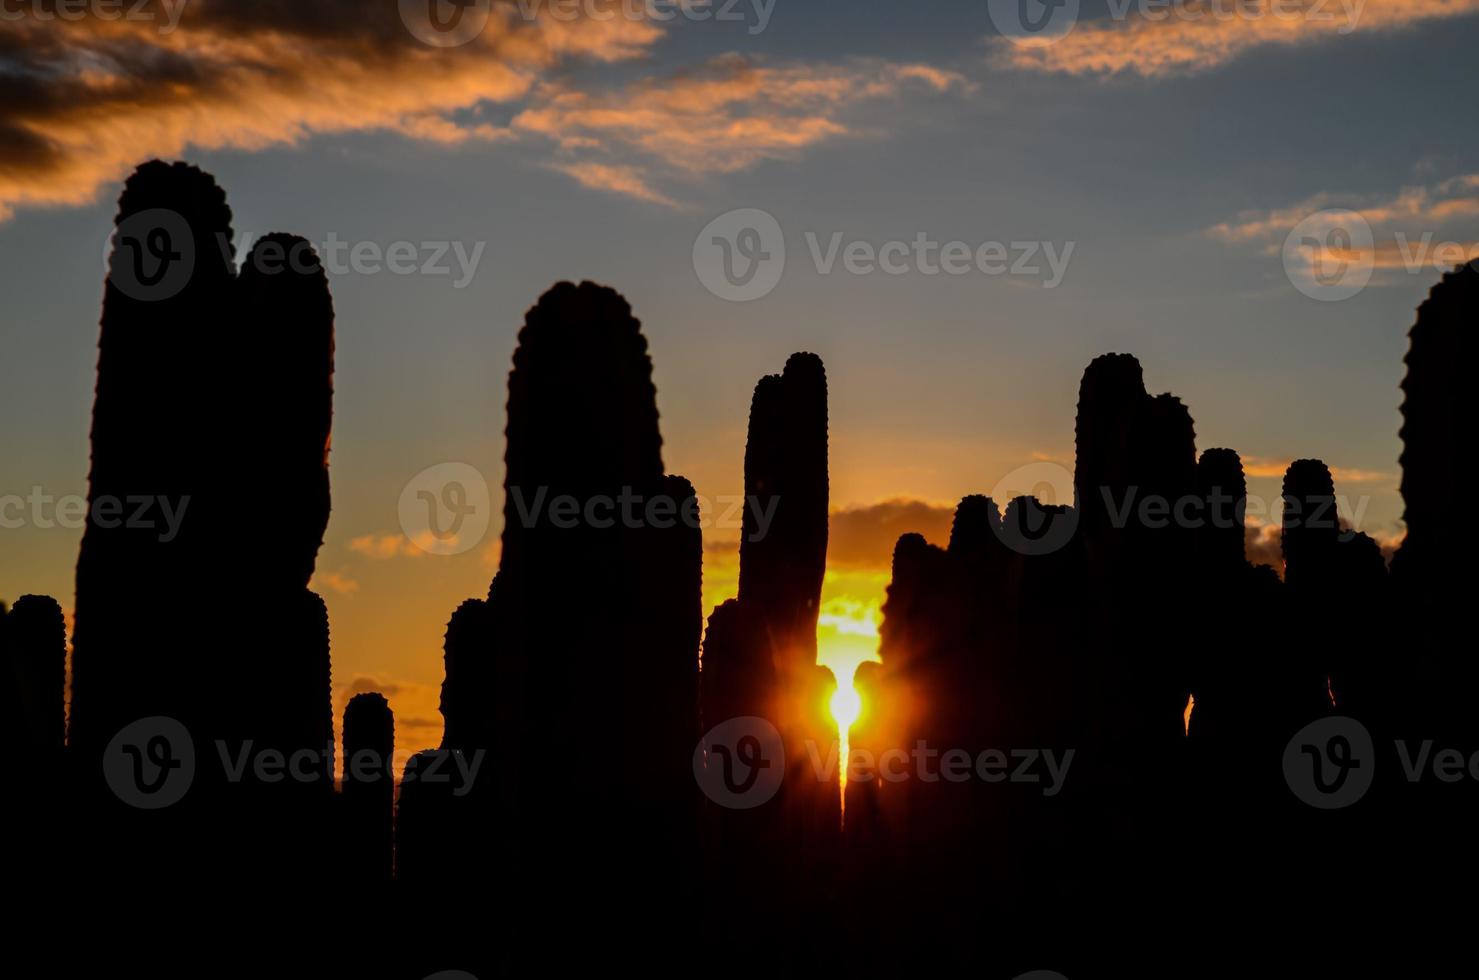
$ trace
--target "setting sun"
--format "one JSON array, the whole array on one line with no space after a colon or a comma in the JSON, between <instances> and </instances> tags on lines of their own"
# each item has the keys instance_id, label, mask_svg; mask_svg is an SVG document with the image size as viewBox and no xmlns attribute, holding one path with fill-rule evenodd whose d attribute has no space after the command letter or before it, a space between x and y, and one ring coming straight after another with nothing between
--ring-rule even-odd
<instances>
[{"instance_id":1,"label":"setting sun","mask_svg":"<svg viewBox=\"0 0 1479 980\"><path fill-rule=\"evenodd\" d=\"M838 753L839 791L845 816L847 772L850 755L849 730L862 714L864 706L854 684L855 674L860 664L880 661L878 649L880 640L878 625L881 619L881 596L862 599L849 595L835 596L824 601L818 624L818 663L832 671L838 686L830 701L829 708L838 730ZM829 571L827 585L834 585L836 580Z\"/></svg>"}]
</instances>

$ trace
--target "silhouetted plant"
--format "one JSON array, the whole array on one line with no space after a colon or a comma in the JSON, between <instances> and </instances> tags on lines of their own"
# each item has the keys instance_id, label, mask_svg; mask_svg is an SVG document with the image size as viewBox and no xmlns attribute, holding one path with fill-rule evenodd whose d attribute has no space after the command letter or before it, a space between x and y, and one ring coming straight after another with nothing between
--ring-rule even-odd
<instances>
[{"instance_id":1,"label":"silhouetted plant","mask_svg":"<svg viewBox=\"0 0 1479 980\"><path fill-rule=\"evenodd\" d=\"M745 505L740 552L739 597L763 610L781 666L808 672L816 661L816 634L828 536L828 445L826 372L819 356L799 352L788 359L783 373L762 378L753 395L745 457ZM762 534L760 514L771 514L770 526Z\"/></svg>"},{"instance_id":2,"label":"silhouetted plant","mask_svg":"<svg viewBox=\"0 0 1479 980\"><path fill-rule=\"evenodd\" d=\"M382 694L362 693L353 697L346 707L343 720L344 770L342 793L348 877L357 882L385 884L391 880L394 861L394 719L390 706Z\"/></svg>"},{"instance_id":3,"label":"silhouetted plant","mask_svg":"<svg viewBox=\"0 0 1479 980\"><path fill-rule=\"evenodd\" d=\"M61 606L49 596L25 595L19 598L7 615L0 610L4 633L4 664L0 671L6 679L9 692L3 703L11 736L6 743L35 761L60 756L65 738L66 626Z\"/></svg>"}]
</instances>

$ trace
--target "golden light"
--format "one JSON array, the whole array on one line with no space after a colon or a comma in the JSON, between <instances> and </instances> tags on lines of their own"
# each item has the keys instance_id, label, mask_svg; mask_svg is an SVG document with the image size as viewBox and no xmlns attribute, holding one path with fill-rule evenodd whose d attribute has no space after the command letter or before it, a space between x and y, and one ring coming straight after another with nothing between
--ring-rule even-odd
<instances>
[{"instance_id":1,"label":"golden light","mask_svg":"<svg viewBox=\"0 0 1479 980\"><path fill-rule=\"evenodd\" d=\"M837 724L840 734L848 731L859 716L861 709L861 700L857 690L850 685L844 688L839 681L839 686L831 699L830 706L832 715Z\"/></svg>"},{"instance_id":2,"label":"golden light","mask_svg":"<svg viewBox=\"0 0 1479 980\"><path fill-rule=\"evenodd\" d=\"M838 686L830 701L829 708L838 730L838 776L840 800L845 820L846 789L850 754L849 730L862 714L864 706L854 684L856 670L864 662L879 662L879 630L881 598L859 600L849 596L831 598L824 602L818 622L818 663L832 671Z\"/></svg>"}]
</instances>

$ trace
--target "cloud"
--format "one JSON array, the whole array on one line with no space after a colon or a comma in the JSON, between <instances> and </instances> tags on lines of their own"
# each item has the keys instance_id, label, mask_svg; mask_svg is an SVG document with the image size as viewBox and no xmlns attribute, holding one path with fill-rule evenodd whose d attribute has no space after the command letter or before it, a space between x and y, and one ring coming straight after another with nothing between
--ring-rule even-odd
<instances>
[{"instance_id":1,"label":"cloud","mask_svg":"<svg viewBox=\"0 0 1479 980\"><path fill-rule=\"evenodd\" d=\"M336 729L342 738L342 718L349 701L357 694L376 693L384 695L389 703L393 714L395 737L394 771L398 780L406 763L416 752L439 746L442 737L443 721L440 715L440 686L357 673L337 689L334 701ZM342 773L342 751L338 755L337 763Z\"/></svg>"},{"instance_id":2,"label":"cloud","mask_svg":"<svg viewBox=\"0 0 1479 980\"><path fill-rule=\"evenodd\" d=\"M838 114L849 105L915 90L938 92L970 88L963 76L933 66L862 60L844 65L760 65L734 54L716 57L693 71L636 80L622 87L592 81L589 91L553 76L574 61L623 62L645 55L665 36L663 26L640 18L553 16L550 7L497 3L487 27L465 46L442 48L423 43L406 27L394 2L261 0L252 4L188 3L176 29L162 30L162 20L84 18L72 21L27 17L0 19L0 221L20 207L82 206L144 159L176 157L190 150L256 150L300 143L316 135L382 130L441 145L549 140L557 157L550 165L587 187L666 206L677 203L655 183L665 173L695 177L741 170L855 132ZM491 120L490 106L513 119L508 125Z\"/></svg>"},{"instance_id":3,"label":"cloud","mask_svg":"<svg viewBox=\"0 0 1479 980\"><path fill-rule=\"evenodd\" d=\"M348 546L351 551L376 560L386 560L398 557L416 557L426 553L415 546L412 541L403 534L384 533L360 536L351 540Z\"/></svg>"},{"instance_id":4,"label":"cloud","mask_svg":"<svg viewBox=\"0 0 1479 980\"><path fill-rule=\"evenodd\" d=\"M1479 243L1473 228L1479 220L1479 174L1466 174L1427 184L1409 186L1387 195L1339 195L1323 191L1291 206L1264 211L1248 211L1204 230L1207 237L1225 244L1251 248L1272 258L1286 256L1286 244L1297 230L1300 239L1291 243L1287 256L1289 275L1314 280L1317 270L1364 266L1376 272L1373 284L1384 285L1403 282L1399 273L1444 272L1479 255Z\"/></svg>"},{"instance_id":5,"label":"cloud","mask_svg":"<svg viewBox=\"0 0 1479 980\"><path fill-rule=\"evenodd\" d=\"M1129 73L1153 79L1212 71L1254 49L1269 46L1293 47L1358 33L1386 33L1416 24L1478 13L1479 0L1213 0L1193 0L1149 7L1126 0L1110 0L1110 18L1078 22L1071 31L1050 43L1022 44L1007 38L988 38L997 64L1014 69L1077 75L1111 76Z\"/></svg>"},{"instance_id":6,"label":"cloud","mask_svg":"<svg viewBox=\"0 0 1479 980\"><path fill-rule=\"evenodd\" d=\"M441 143L508 139L512 134L475 116L483 103L505 103L527 96L541 73L568 59L622 60L639 56L661 37L660 28L637 19L521 19L512 5L495 5L496 15L472 42L457 48L431 47L411 35L393 3L364 3L359 0L264 0L250 4L189 3L175 30L162 30L160 20L82 18L73 22L25 16L0 22L0 219L19 206L79 205L92 201L102 187L150 156L175 157L190 148L255 150L299 142L317 134L383 129Z\"/></svg>"},{"instance_id":7,"label":"cloud","mask_svg":"<svg viewBox=\"0 0 1479 980\"><path fill-rule=\"evenodd\" d=\"M565 173L587 188L607 191L674 208L680 207L679 203L672 198L652 188L640 170L631 166L602 164L590 161L552 164L553 168Z\"/></svg>"},{"instance_id":8,"label":"cloud","mask_svg":"<svg viewBox=\"0 0 1479 980\"><path fill-rule=\"evenodd\" d=\"M1279 523L1268 523L1250 516L1245 524L1245 552L1247 560L1252 564L1271 566L1283 577L1282 532ZM1365 531L1377 544L1384 560L1389 564L1405 537L1405 528L1382 529ZM1349 525L1343 518L1340 525L1349 532Z\"/></svg>"},{"instance_id":9,"label":"cloud","mask_svg":"<svg viewBox=\"0 0 1479 980\"><path fill-rule=\"evenodd\" d=\"M1260 478L1282 479L1293 460L1289 458L1274 458L1254 456L1242 456L1245 477ZM1395 480L1394 474L1387 472L1330 466L1331 474L1337 485L1345 483L1369 483Z\"/></svg>"},{"instance_id":10,"label":"cloud","mask_svg":"<svg viewBox=\"0 0 1479 980\"><path fill-rule=\"evenodd\" d=\"M673 197L652 187L653 175L692 181L709 175L738 172L768 160L788 159L821 142L859 134L843 116L848 108L864 101L899 97L912 90L937 93L971 90L972 84L961 74L929 66L864 59L842 64L770 65L732 52L711 59L703 65L662 78L644 78L616 90L587 91L554 81L540 84L527 107L511 119L510 128L521 134L536 134L552 141L560 152L575 159L552 164L587 186L676 207Z\"/></svg>"},{"instance_id":11,"label":"cloud","mask_svg":"<svg viewBox=\"0 0 1479 980\"><path fill-rule=\"evenodd\" d=\"M326 590L345 596L356 594L360 587L360 583L344 574L337 572L319 570L315 573L310 588L321 593Z\"/></svg>"},{"instance_id":12,"label":"cloud","mask_svg":"<svg viewBox=\"0 0 1479 980\"><path fill-rule=\"evenodd\" d=\"M873 504L843 507L833 510L830 518L828 566L886 570L891 568L894 546L902 534L915 532L940 545L948 544L955 506L910 499L893 499Z\"/></svg>"}]
</instances>

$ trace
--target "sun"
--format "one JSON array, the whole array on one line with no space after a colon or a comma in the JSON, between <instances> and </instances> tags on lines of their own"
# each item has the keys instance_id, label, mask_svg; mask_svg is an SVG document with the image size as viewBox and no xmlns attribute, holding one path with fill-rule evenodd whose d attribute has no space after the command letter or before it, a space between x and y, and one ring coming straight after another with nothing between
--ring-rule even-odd
<instances>
[{"instance_id":1,"label":"sun","mask_svg":"<svg viewBox=\"0 0 1479 980\"><path fill-rule=\"evenodd\" d=\"M818 625L818 663L832 671L838 685L827 706L838 730L838 777L840 802L845 820L846 785L850 754L849 731L862 715L865 707L854 683L856 671L862 663L879 661L879 626L881 598L862 601L846 597L837 597L824 602Z\"/></svg>"},{"instance_id":2,"label":"sun","mask_svg":"<svg viewBox=\"0 0 1479 980\"><path fill-rule=\"evenodd\" d=\"M861 714L861 698L849 679L848 686L843 686L839 678L839 686L830 701L831 714L838 726L839 733L846 733Z\"/></svg>"}]
</instances>

